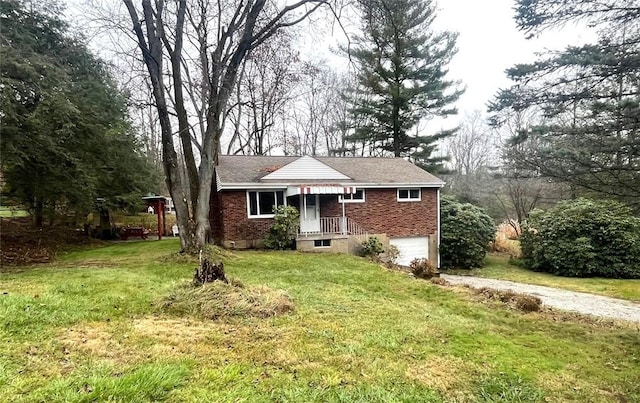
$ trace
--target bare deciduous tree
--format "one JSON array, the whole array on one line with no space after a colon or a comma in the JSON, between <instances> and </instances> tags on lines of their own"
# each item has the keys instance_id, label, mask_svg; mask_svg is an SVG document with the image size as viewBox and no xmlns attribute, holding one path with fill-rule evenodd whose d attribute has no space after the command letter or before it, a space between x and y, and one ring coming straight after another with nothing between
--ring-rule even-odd
<instances>
[{"instance_id":1,"label":"bare deciduous tree","mask_svg":"<svg viewBox=\"0 0 640 403\"><path fill-rule=\"evenodd\" d=\"M479 172L496 163L497 157L497 143L494 137L491 129L486 122L484 116L479 110L466 114L459 129L454 135L446 139L446 151L450 157L451 164L454 170L461 175L469 176Z\"/></svg>"},{"instance_id":2,"label":"bare deciduous tree","mask_svg":"<svg viewBox=\"0 0 640 403\"><path fill-rule=\"evenodd\" d=\"M294 89L300 81L300 70L302 66L297 51L293 49L293 38L286 32L282 31L265 42L264 45L252 51L243 63L234 95L235 104L230 110L229 117L234 129L227 148L227 154L247 154L264 155L269 153L277 144L275 140L278 118L295 100Z\"/></svg>"},{"instance_id":3,"label":"bare deciduous tree","mask_svg":"<svg viewBox=\"0 0 640 403\"><path fill-rule=\"evenodd\" d=\"M210 229L208 215L214 169L220 146L220 140L228 117L230 100L242 65L248 54L274 35L281 29L298 24L324 5L329 5L329 0L300 0L293 2L271 3L264 0L220 0L212 2L202 0L167 2L163 0L142 0L139 8L130 0L123 0L131 20L137 44L141 52L150 79L154 101L160 123L163 154L163 165L169 190L175 205L183 250L197 251L206 243ZM189 97L202 107L195 113L200 118L200 138L196 138L190 123ZM174 127L176 119L178 135L187 172L187 183L181 178L179 157L174 139ZM196 159L194 143L199 153Z\"/></svg>"},{"instance_id":4,"label":"bare deciduous tree","mask_svg":"<svg viewBox=\"0 0 640 403\"><path fill-rule=\"evenodd\" d=\"M566 191L565 187L540 176L539 172L522 169L516 161L520 156L535 152L538 146L536 138L526 142L522 142L516 145L509 144L507 140L501 140L501 167L495 175L498 183L493 192L493 199L499 209L518 235L520 230L519 224L526 220L532 210L545 204L551 204L563 198ZM503 131L497 135L501 138L511 138L521 131L526 129L541 118L535 113L530 111L510 114L502 116L505 120L499 130Z\"/></svg>"}]
</instances>

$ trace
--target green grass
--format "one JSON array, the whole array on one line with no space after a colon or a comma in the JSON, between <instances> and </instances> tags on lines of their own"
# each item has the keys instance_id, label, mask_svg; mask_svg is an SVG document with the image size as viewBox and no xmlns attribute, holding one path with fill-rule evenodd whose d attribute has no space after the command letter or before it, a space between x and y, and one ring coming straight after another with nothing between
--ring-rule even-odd
<instances>
[{"instance_id":1,"label":"green grass","mask_svg":"<svg viewBox=\"0 0 640 403\"><path fill-rule=\"evenodd\" d=\"M49 401L294 402L482 402L590 401L640 401L640 332L632 326L610 328L577 322L557 322L538 314L524 314L475 303L465 294L442 288L399 272L391 272L356 257L288 252L243 252L226 264L227 274L249 287L262 285L286 291L296 305L293 313L266 319L251 317L210 321L161 313L159 301L192 276L194 264L169 256L179 245L176 240L157 242L132 242L67 253L52 265L15 269L0 274L0 401L15 402Z\"/></svg>"},{"instance_id":2,"label":"green grass","mask_svg":"<svg viewBox=\"0 0 640 403\"><path fill-rule=\"evenodd\" d=\"M21 209L10 207L4 206L0 206L0 217L3 218L10 218L25 217L29 215L28 211Z\"/></svg>"},{"instance_id":3,"label":"green grass","mask_svg":"<svg viewBox=\"0 0 640 403\"><path fill-rule=\"evenodd\" d=\"M519 282L560 288L575 291L591 293L634 301L640 301L640 280L615 279L597 278L576 278L557 276L548 273L536 272L519 267L509 263L508 256L494 254L487 257L485 262L485 266L479 269L468 271L457 271L459 274L514 281Z\"/></svg>"}]
</instances>

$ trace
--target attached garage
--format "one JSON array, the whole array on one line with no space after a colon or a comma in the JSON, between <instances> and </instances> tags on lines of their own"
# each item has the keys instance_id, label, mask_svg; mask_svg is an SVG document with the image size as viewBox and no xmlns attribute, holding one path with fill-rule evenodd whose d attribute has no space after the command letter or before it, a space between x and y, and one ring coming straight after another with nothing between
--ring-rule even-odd
<instances>
[{"instance_id":1,"label":"attached garage","mask_svg":"<svg viewBox=\"0 0 640 403\"><path fill-rule=\"evenodd\" d=\"M409 266L410 262L416 258L423 258L427 259L429 256L429 237L405 237L403 238L392 238L389 240L390 244L396 247L399 251L399 255L396 261L397 264L405 266Z\"/></svg>"}]
</instances>

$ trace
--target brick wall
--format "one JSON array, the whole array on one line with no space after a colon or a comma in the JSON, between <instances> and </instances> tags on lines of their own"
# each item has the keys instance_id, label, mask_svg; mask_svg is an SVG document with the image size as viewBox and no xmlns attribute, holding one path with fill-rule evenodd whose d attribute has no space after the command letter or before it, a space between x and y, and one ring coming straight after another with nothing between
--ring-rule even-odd
<instances>
[{"instance_id":1,"label":"brick wall","mask_svg":"<svg viewBox=\"0 0 640 403\"><path fill-rule=\"evenodd\" d=\"M247 206L246 191L224 191L218 193L220 217L219 220L222 233L220 239L223 243L243 241L248 241L248 246L252 246L251 241L259 241L266 235L273 221L272 219L249 219L247 216Z\"/></svg>"},{"instance_id":2,"label":"brick wall","mask_svg":"<svg viewBox=\"0 0 640 403\"><path fill-rule=\"evenodd\" d=\"M349 203L345 205L346 216L352 219L370 233L374 234L386 234L390 237L421 236L436 234L437 218L437 189L427 188L421 188L421 201L413 202L398 202L396 188L391 189L365 189L365 203ZM261 239L266 235L273 219L248 219L247 214L247 206L246 191L225 191L212 194L210 216L213 236L216 241L228 245L231 241L236 242L237 248L256 246ZM320 195L320 213L322 217L337 217L342 215L342 206L337 200L337 195Z\"/></svg>"},{"instance_id":3,"label":"brick wall","mask_svg":"<svg viewBox=\"0 0 640 403\"><path fill-rule=\"evenodd\" d=\"M365 189L365 203L345 203L345 210L346 216L352 219L370 233L385 233L390 237L422 236L435 234L437 225L437 189L421 188L421 201L403 202L397 202L397 189ZM320 212L322 217L342 216L342 205L338 203L336 194L321 196L320 205Z\"/></svg>"}]
</instances>

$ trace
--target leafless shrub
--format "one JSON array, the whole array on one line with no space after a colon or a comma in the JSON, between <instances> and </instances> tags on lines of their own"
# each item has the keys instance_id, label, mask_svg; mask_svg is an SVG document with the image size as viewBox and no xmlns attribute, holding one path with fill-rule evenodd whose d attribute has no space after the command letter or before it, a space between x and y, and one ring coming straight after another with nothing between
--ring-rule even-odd
<instances>
[{"instance_id":1,"label":"leafless shrub","mask_svg":"<svg viewBox=\"0 0 640 403\"><path fill-rule=\"evenodd\" d=\"M542 301L538 297L530 295L518 293L511 290L497 290L485 287L475 290L476 294L480 295L489 300L499 301L509 306L524 312L539 312L542 308Z\"/></svg>"},{"instance_id":2,"label":"leafless shrub","mask_svg":"<svg viewBox=\"0 0 640 403\"><path fill-rule=\"evenodd\" d=\"M515 301L515 307L519 310L525 312L537 312L541 310L542 306L542 301L537 297L529 295L517 294Z\"/></svg>"},{"instance_id":3,"label":"leafless shrub","mask_svg":"<svg viewBox=\"0 0 640 403\"><path fill-rule=\"evenodd\" d=\"M429 260L421 258L423 259L413 259L410 264L410 269L412 273L413 273L415 277L425 279L429 279L438 275L437 269L433 266Z\"/></svg>"}]
</instances>

